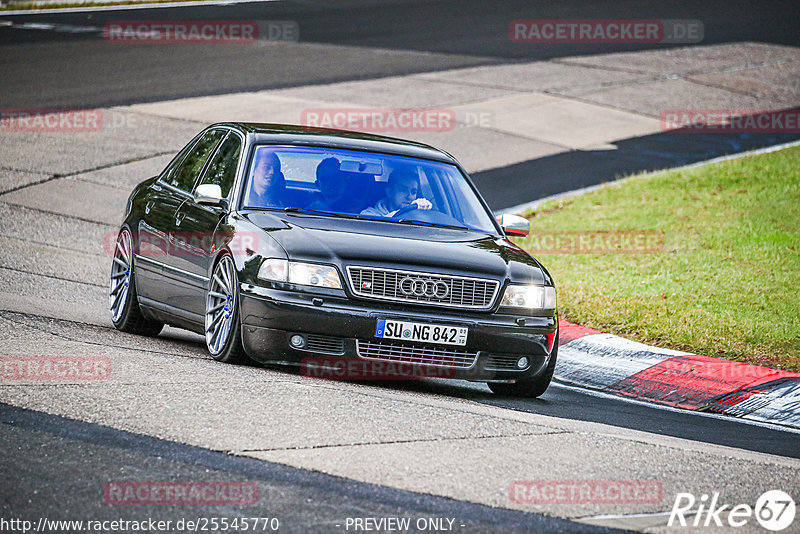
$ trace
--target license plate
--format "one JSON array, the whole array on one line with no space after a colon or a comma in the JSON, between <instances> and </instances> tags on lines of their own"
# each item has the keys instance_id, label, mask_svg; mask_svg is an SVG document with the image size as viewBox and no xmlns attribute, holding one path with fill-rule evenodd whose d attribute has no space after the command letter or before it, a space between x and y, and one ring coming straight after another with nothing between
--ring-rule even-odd
<instances>
[{"instance_id":1,"label":"license plate","mask_svg":"<svg viewBox=\"0 0 800 534\"><path fill-rule=\"evenodd\" d=\"M378 319L375 333L375 337L408 341L465 346L467 340L468 328L422 323L418 323L394 320Z\"/></svg>"}]
</instances>

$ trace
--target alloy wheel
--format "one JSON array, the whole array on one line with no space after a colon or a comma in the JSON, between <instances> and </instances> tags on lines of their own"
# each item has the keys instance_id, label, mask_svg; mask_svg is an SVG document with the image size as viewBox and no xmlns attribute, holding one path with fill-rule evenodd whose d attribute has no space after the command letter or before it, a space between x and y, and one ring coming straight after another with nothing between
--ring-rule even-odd
<instances>
[{"instance_id":1,"label":"alloy wheel","mask_svg":"<svg viewBox=\"0 0 800 534\"><path fill-rule=\"evenodd\" d=\"M129 231L125 228L120 234L117 240L114 254L110 281L109 294L109 307L111 311L113 321L118 322L123 314L127 300L130 285L132 254L132 238Z\"/></svg>"},{"instance_id":2,"label":"alloy wheel","mask_svg":"<svg viewBox=\"0 0 800 534\"><path fill-rule=\"evenodd\" d=\"M230 256L223 256L215 268L212 276L210 288L206 301L205 328L205 337L208 348L212 355L217 355L223 350L230 334L234 319L234 313L236 304L235 271L234 265Z\"/></svg>"}]
</instances>

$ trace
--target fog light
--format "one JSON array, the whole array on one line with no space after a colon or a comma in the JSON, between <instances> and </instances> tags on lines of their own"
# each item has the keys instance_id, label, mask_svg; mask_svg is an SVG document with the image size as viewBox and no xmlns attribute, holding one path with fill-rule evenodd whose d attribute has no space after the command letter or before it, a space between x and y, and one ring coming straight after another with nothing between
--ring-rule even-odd
<instances>
[{"instance_id":1,"label":"fog light","mask_svg":"<svg viewBox=\"0 0 800 534\"><path fill-rule=\"evenodd\" d=\"M527 357L523 357L518 360L517 365L518 369L523 369L527 367L529 363L529 361Z\"/></svg>"},{"instance_id":2,"label":"fog light","mask_svg":"<svg viewBox=\"0 0 800 534\"><path fill-rule=\"evenodd\" d=\"M293 335L290 339L290 343L293 347L297 348L301 348L304 347L305 343L305 339L300 335Z\"/></svg>"}]
</instances>

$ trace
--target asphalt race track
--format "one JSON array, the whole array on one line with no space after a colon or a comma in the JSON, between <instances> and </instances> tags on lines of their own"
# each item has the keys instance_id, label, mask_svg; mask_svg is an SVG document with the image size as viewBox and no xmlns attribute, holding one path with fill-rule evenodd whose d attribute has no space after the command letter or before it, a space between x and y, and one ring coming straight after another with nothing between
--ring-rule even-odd
<instances>
[{"instance_id":1,"label":"asphalt race track","mask_svg":"<svg viewBox=\"0 0 800 534\"><path fill-rule=\"evenodd\" d=\"M262 461L234 457L224 454L7 406L0 404L0 415L4 430L1 440L3 453L3 473L14 473L19 482L15 494L3 494L3 517L26 515L58 518L68 511L71 517L110 520L124 518L139 520L145 517L156 517L161 521L191 520L205 515L195 507L137 507L136 512L115 510L96 498L95 492L107 482L109 473L142 470L155 480L244 480L258 483L258 493L270 504L256 508L249 506L216 507L216 516L279 518L281 531L296 532L338 531L346 516L409 517L415 519L431 517L459 518L458 529L470 532L612 532L553 518L416 494ZM47 492L34 492L42 481L47 481ZM39 494L33 499L21 498L31 492ZM47 455L29 455L46 449Z\"/></svg>"},{"instance_id":2,"label":"asphalt race track","mask_svg":"<svg viewBox=\"0 0 800 534\"><path fill-rule=\"evenodd\" d=\"M796 4L790 0L761 2L756 10L749 3L714 0L692 5L678 0L598 3L574 0L555 2L407 1L356 1L253 2L218 6L45 15L0 16L14 24L0 35L3 76L0 85L4 107L41 107L108 106L192 96L314 84L447 69L458 67L546 59L597 53L596 44L554 44L523 48L509 41L508 24L510 20L530 18L553 19L586 18L700 19L705 25L705 44L752 41L797 46L800 42L795 21ZM302 46L245 50L240 47L219 46L159 47L108 47L98 38L106 21L123 20L291 20L299 23ZM19 26L32 22L55 23L70 27L96 28L92 33L28 29ZM603 53L664 48L663 44L614 44L601 47Z\"/></svg>"},{"instance_id":3,"label":"asphalt race track","mask_svg":"<svg viewBox=\"0 0 800 534\"><path fill-rule=\"evenodd\" d=\"M790 51L776 65L789 65L800 42L795 1L686 3L677 1L550 2L384 1L343 0L254 2L170 8L0 16L0 109L114 107L111 116L136 116L136 128L95 144L89 138L31 134L21 139L0 131L0 321L1 355L107 357L115 369L111 380L89 384L0 383L0 518L179 520L218 517L279 517L281 532L353 532L347 517L451 518L454 532L607 532L614 528L666 533L665 518L678 492L720 492L731 501L754 503L764 491L779 488L799 496L800 434L787 429L633 402L556 383L538 400L512 400L494 397L485 385L459 381L356 383L309 380L285 369L224 365L209 358L201 337L168 328L155 340L115 332L107 315L107 270L110 259L97 244L115 232L122 204L133 184L157 171L206 121L163 111L173 105L215 107L198 99L244 92L331 87L345 95L349 84L397 76L408 82L455 69L513 67L540 59L555 67L575 67L575 58L623 52L670 51L668 44L557 44L521 48L508 41L508 22L515 19L700 19L705 25L703 46L757 43ZM503 208L636 172L675 166L798 139L798 133L685 135L657 132L616 139L614 153L606 147L579 149L567 146L475 167L474 179L493 208ZM299 24L300 42L255 45L119 46L104 42L101 29L109 21L126 20L289 20ZM115 481L247 481L258 485L257 505L115 506L103 499L104 486ZM508 485L517 480L657 480L664 488L662 501L643 504L528 504L511 502ZM612 76L631 76L630 68L612 66ZM717 57L695 59L698 73ZM479 90L508 91L499 81ZM798 80L782 81L796 94Z\"/></svg>"},{"instance_id":4,"label":"asphalt race track","mask_svg":"<svg viewBox=\"0 0 800 534\"><path fill-rule=\"evenodd\" d=\"M575 1L532 4L524 2L417 2L400 0L383 2L259 2L193 7L7 16L0 37L0 92L3 108L93 108L200 96L368 79L486 65L508 65L530 60L560 60L593 54L667 49L667 44L604 44L600 51L595 44L541 44L531 48L513 43L508 39L508 22L520 18L565 19L577 16L588 19L618 18L693 19L703 20L705 35L703 45L745 42L798 46L800 37L793 19L797 7L791 0L764 2L755 10L746 2L711 1L696 5L678 1L612 2L608 4ZM781 143L799 138L798 134L697 134L687 143L684 134L663 132L624 140L615 152L583 150L537 158L472 174L490 204L497 209L515 205L519 196L529 200L608 181L623 175L692 163L720 155ZM234 45L201 45L163 47L149 45L111 46L101 39L104 24L122 20L220 20L295 21L301 30L300 43L277 42L249 47ZM702 59L692 68L701 73L705 67ZM616 68L620 77L627 75L627 67Z\"/></svg>"}]
</instances>

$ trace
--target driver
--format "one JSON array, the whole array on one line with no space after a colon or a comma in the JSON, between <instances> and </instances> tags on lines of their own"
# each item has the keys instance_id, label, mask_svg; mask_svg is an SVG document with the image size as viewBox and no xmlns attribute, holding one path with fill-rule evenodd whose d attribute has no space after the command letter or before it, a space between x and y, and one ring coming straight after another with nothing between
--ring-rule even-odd
<instances>
[{"instance_id":1,"label":"driver","mask_svg":"<svg viewBox=\"0 0 800 534\"><path fill-rule=\"evenodd\" d=\"M391 217L400 209L414 205L418 209L428 210L432 208L431 202L424 198L418 198L420 182L415 170L407 168L399 168L392 171L389 177L386 189L386 197L382 198L375 206L362 210L361 215Z\"/></svg>"}]
</instances>

